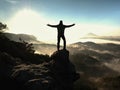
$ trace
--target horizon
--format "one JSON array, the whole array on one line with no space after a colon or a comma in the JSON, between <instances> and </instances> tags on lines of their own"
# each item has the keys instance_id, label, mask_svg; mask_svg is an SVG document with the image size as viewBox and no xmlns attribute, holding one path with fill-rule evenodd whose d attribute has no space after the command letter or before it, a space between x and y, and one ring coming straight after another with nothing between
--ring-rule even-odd
<instances>
[{"instance_id":1,"label":"horizon","mask_svg":"<svg viewBox=\"0 0 120 90\"><path fill-rule=\"evenodd\" d=\"M120 1L116 0L112 1L113 0L105 0L107 1L99 0L78 0L73 1L71 0L53 0L49 1L41 0L19 0L21 1L15 0L1 0L0 3L0 12L1 16L0 17L0 21L7 24L9 29L8 33L9 32L17 34L27 34L34 35L38 40L43 41L47 43L56 43L57 35L56 28L50 28L45 24L58 24L60 20L63 20L63 22L66 26L67 25L75 23L76 25L73 27L66 29L65 32L66 40L68 44L71 43L78 41L79 41L79 39L89 33L93 33L102 36L120 36L120 25L119 21L120 17L120 12L119 7Z\"/></svg>"}]
</instances>

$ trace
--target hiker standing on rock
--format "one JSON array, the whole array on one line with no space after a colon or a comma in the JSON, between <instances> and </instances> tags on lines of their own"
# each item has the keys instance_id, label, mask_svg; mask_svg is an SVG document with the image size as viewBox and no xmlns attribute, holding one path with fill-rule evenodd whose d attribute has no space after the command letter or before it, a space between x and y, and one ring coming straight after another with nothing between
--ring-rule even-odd
<instances>
[{"instance_id":1,"label":"hiker standing on rock","mask_svg":"<svg viewBox=\"0 0 120 90\"><path fill-rule=\"evenodd\" d=\"M53 25L47 24L47 26L53 27L57 28L58 32L57 41L57 49L59 52L60 44L60 40L62 37L64 44L64 48L62 49L66 49L66 40L64 35L64 31L66 27L67 28L74 26L76 24L68 25L64 25L62 20L61 19L58 25Z\"/></svg>"}]
</instances>

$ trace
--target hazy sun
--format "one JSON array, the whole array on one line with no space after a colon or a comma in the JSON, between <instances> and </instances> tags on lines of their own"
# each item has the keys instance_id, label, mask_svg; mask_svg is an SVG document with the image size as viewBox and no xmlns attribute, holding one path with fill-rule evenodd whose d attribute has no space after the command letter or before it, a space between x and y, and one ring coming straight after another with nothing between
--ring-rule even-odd
<instances>
[{"instance_id":1,"label":"hazy sun","mask_svg":"<svg viewBox=\"0 0 120 90\"><path fill-rule=\"evenodd\" d=\"M37 27L39 26L40 28L40 25L44 23L44 20L42 19L42 15L41 17L37 12L27 9L24 9L24 10L17 12L15 16L12 16L14 17L10 20L9 24L10 22L10 28L12 32L17 33L33 33L34 30L39 28Z\"/></svg>"}]
</instances>

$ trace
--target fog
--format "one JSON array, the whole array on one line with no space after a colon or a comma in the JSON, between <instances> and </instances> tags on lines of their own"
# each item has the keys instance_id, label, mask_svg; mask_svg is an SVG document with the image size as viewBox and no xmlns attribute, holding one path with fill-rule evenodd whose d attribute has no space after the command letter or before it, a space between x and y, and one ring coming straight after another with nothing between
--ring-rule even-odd
<instances>
[{"instance_id":1,"label":"fog","mask_svg":"<svg viewBox=\"0 0 120 90\"><path fill-rule=\"evenodd\" d=\"M95 59L107 67L111 69L120 73L120 50L119 52L120 48L120 44L116 43L116 41L114 41L112 40L109 44L109 42L106 41L106 43L104 42L99 43L90 41L78 42L71 44L67 45L67 49L69 50L70 54L70 58L73 62L74 64L75 62L74 63L75 60L73 59L78 58L78 62L81 62L81 58L82 59L81 57L79 61L79 58L76 56L81 56L81 55L85 56L82 58L90 56L91 58ZM46 55L51 55L53 52L57 50L56 44L50 44L42 42L38 40L37 39L37 38L31 35L21 34L14 34L6 33L6 36L12 40L19 42L21 42L20 39L21 37L22 41L25 41L29 43L32 43L34 48L36 54L37 53ZM60 49L64 48L61 45ZM111 42L113 42L115 43L111 43ZM74 56L74 58L71 57ZM88 60L89 62L89 57Z\"/></svg>"}]
</instances>

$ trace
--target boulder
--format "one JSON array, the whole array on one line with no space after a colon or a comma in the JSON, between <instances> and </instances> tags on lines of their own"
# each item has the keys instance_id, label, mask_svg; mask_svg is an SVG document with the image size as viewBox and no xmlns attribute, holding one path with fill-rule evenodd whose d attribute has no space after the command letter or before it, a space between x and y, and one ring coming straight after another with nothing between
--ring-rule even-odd
<instances>
[{"instance_id":1,"label":"boulder","mask_svg":"<svg viewBox=\"0 0 120 90\"><path fill-rule=\"evenodd\" d=\"M56 81L56 87L58 87L58 89L56 90L73 90L73 86L75 81L78 79L79 79L80 75L76 72L75 66L70 62L69 57L69 51L65 50L62 50L54 52L51 56L52 61L51 62L52 66L51 67L51 71L53 75L52 75L53 77Z\"/></svg>"}]
</instances>

